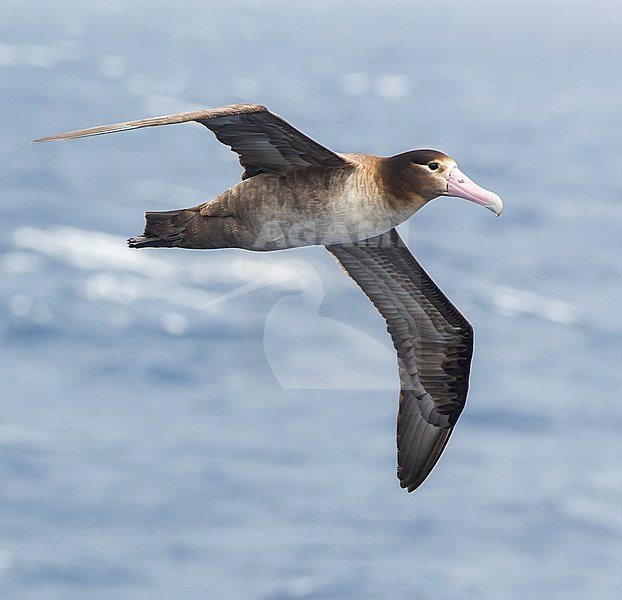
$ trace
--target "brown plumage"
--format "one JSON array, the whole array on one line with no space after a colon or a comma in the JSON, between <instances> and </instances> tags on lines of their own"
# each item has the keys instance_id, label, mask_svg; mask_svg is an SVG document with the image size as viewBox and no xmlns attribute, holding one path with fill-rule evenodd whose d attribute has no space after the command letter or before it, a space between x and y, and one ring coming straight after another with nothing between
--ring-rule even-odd
<instances>
[{"instance_id":1,"label":"brown plumage","mask_svg":"<svg viewBox=\"0 0 622 600\"><path fill-rule=\"evenodd\" d=\"M152 126L195 121L211 129L219 140L238 154L243 169L242 180L211 201L188 209L147 213L144 233L129 240L130 247L178 247L211 249L231 247L265 251L317 244L324 245L374 304L384 318L397 352L401 387L397 429L398 451L398 475L401 485L412 492L425 480L443 451L466 400L473 343L473 329L419 265L394 229L430 200L441 195L461 196L500 214L503 206L498 196L479 187L463 174L449 156L434 150L417 150L386 158L360 154L340 154L321 146L260 105L235 105L79 130L37 140L37 142L76 138Z\"/></svg>"},{"instance_id":2,"label":"brown plumage","mask_svg":"<svg viewBox=\"0 0 622 600\"><path fill-rule=\"evenodd\" d=\"M420 485L435 465L447 442L466 401L473 344L473 331L471 326L434 283L411 254L396 230L392 229L385 234L350 244L327 246L329 251L361 288L385 319L397 353L401 387L397 428L398 462L398 476L402 486L412 491Z\"/></svg>"}]
</instances>

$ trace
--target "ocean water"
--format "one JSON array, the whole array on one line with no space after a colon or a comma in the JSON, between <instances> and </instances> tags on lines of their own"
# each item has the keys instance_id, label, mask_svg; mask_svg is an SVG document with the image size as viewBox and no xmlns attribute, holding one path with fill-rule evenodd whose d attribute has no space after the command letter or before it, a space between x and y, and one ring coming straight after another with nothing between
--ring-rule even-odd
<instances>
[{"instance_id":1,"label":"ocean water","mask_svg":"<svg viewBox=\"0 0 622 600\"><path fill-rule=\"evenodd\" d=\"M622 202L619 156L622 145L620 3L581 0L436 2L189 2L4 0L0 22L0 174L2 217L0 224L0 597L19 600L291 599L615 599L622 595L622 402L621 240ZM415 256L476 328L476 343L469 399L451 442L431 476L413 495L400 490L395 474L395 422L398 382L391 346L380 316L321 247L265 254L237 251L127 250L125 239L142 231L143 212L195 205L216 195L240 178L236 157L201 126L190 124L32 147L27 141L70 129L235 102L261 102L331 149L389 155L417 147L436 147L450 154L473 179L502 195L506 208L500 219L458 198L437 199L400 228Z\"/></svg>"}]
</instances>

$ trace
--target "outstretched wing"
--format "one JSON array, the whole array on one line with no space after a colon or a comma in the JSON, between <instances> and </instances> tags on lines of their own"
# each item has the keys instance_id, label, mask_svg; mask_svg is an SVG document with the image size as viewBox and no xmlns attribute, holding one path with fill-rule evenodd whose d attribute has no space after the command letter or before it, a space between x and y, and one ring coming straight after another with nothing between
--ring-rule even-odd
<instances>
[{"instance_id":1,"label":"outstretched wing","mask_svg":"<svg viewBox=\"0 0 622 600\"><path fill-rule=\"evenodd\" d=\"M385 234L351 244L327 246L328 250L361 288L383 316L397 352L401 387L397 425L398 475L402 487L412 492L422 483L434 467L447 443L457 420L466 402L473 345L473 331L471 326L429 277L410 252L394 228L393 229Z\"/></svg>"},{"instance_id":2,"label":"outstretched wing","mask_svg":"<svg viewBox=\"0 0 622 600\"><path fill-rule=\"evenodd\" d=\"M215 108L131 121L79 130L35 140L35 142L43 142L84 137L154 126L180 123L195 121L204 125L214 132L219 141L231 147L239 156L241 165L245 168L243 179L265 172L279 174L285 174L293 169L312 166L331 167L343 167L349 164L342 156L326 148L300 132L284 120L261 105L239 104Z\"/></svg>"}]
</instances>

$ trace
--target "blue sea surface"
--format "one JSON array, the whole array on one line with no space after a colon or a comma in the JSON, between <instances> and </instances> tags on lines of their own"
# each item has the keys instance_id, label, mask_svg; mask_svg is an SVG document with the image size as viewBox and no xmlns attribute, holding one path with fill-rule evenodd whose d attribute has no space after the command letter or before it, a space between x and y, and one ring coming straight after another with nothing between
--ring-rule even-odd
<instances>
[{"instance_id":1,"label":"blue sea surface","mask_svg":"<svg viewBox=\"0 0 622 600\"><path fill-rule=\"evenodd\" d=\"M622 597L622 316L622 178L621 4L581 0L284 2L239 0L169 3L140 0L3 1L0 23L0 279L0 597L9 600L206 600L377 600L617 599ZM395 420L398 384L395 359L383 320L322 247L262 254L239 251L129 250L124 239L142 232L144 211L181 208L207 201L240 179L238 158L199 125L187 124L53 144L28 145L36 138L77 128L237 102L262 103L332 150L388 155L419 147L438 148L455 158L464 172L505 199L502 218L456 198L435 199L400 229L425 269L475 326L476 342L469 400L446 451L427 482L412 495L402 491L395 476Z\"/></svg>"}]
</instances>

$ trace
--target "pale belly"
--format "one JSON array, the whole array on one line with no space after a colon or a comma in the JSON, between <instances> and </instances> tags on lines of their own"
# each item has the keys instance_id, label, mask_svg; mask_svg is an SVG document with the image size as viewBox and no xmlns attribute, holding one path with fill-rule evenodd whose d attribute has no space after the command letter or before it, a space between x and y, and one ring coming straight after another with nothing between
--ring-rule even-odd
<instances>
[{"instance_id":1,"label":"pale belly","mask_svg":"<svg viewBox=\"0 0 622 600\"><path fill-rule=\"evenodd\" d=\"M327 176L324 169L321 177L313 178L307 173L300 177L257 176L233 187L214 201L214 208L220 203L228 208L239 223L239 247L256 250L273 250L312 245L327 245L349 243L384 233L410 217L417 207L398 210L391 208L376 186L365 180L359 173L336 171Z\"/></svg>"}]
</instances>

